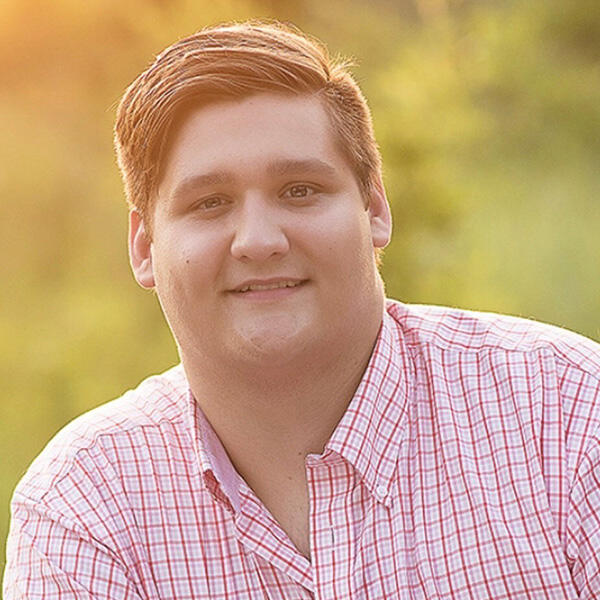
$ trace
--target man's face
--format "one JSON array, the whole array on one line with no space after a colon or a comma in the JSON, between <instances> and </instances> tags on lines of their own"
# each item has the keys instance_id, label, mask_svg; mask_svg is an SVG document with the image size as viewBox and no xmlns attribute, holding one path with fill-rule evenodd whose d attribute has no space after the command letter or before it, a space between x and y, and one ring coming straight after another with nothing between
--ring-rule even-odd
<instances>
[{"instance_id":1,"label":"man's face","mask_svg":"<svg viewBox=\"0 0 600 600\"><path fill-rule=\"evenodd\" d=\"M263 93L241 100L220 102L190 112L175 134L164 168L153 216L153 238L150 244L143 237L143 224L135 211L131 217L130 250L135 276L144 287L155 287L165 314L179 346L184 363L214 361L213 365L250 361L276 365L337 349L361 333L361 316L381 309L383 292L374 257L374 247L384 247L390 236L389 212L382 188L375 191L367 206L351 170L336 145L325 110L318 99Z\"/></svg>"}]
</instances>

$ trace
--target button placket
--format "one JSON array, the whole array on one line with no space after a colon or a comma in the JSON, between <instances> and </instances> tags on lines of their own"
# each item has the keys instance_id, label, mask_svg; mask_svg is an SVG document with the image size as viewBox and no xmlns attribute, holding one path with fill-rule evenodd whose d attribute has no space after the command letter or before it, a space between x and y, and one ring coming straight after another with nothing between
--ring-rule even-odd
<instances>
[{"instance_id":1,"label":"button placket","mask_svg":"<svg viewBox=\"0 0 600 600\"><path fill-rule=\"evenodd\" d=\"M309 489L311 552L316 598L328 598L347 597L350 592L348 588L350 579L348 571L351 567L349 557L350 553L347 525L343 509L351 489L353 479L345 462L341 458L330 456L323 457L307 457L306 466Z\"/></svg>"}]
</instances>

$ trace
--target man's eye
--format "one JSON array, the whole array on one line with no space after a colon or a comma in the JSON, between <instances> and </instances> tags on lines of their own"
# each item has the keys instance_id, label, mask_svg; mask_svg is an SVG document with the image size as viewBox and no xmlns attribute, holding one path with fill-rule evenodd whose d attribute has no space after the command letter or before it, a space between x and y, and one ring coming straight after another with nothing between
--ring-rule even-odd
<instances>
[{"instance_id":1,"label":"man's eye","mask_svg":"<svg viewBox=\"0 0 600 600\"><path fill-rule=\"evenodd\" d=\"M218 197L211 197L196 203L196 207L202 210L209 210L217 208L225 204L226 202L224 198Z\"/></svg>"},{"instance_id":2,"label":"man's eye","mask_svg":"<svg viewBox=\"0 0 600 600\"><path fill-rule=\"evenodd\" d=\"M303 198L308 196L315 192L315 188L309 185L305 184L296 184L289 187L284 194L284 196L294 198Z\"/></svg>"}]
</instances>

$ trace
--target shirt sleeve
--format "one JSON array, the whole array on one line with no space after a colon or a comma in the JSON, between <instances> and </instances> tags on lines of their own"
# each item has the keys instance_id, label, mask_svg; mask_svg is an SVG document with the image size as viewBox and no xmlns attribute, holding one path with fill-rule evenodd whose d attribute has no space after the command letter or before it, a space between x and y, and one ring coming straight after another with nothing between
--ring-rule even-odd
<instances>
[{"instance_id":1,"label":"shirt sleeve","mask_svg":"<svg viewBox=\"0 0 600 600\"><path fill-rule=\"evenodd\" d=\"M569 512L567 520L567 554L571 567L572 577L580 598L584 600L600 598L600 429L591 439L588 448L581 461L572 486L570 495Z\"/></svg>"},{"instance_id":2,"label":"shirt sleeve","mask_svg":"<svg viewBox=\"0 0 600 600\"><path fill-rule=\"evenodd\" d=\"M90 600L141 600L136 587L123 566L109 548L91 537L83 530L63 516L55 513L43 505L17 495L13 500L13 513L7 545L7 562L4 575L3 594L4 600Z\"/></svg>"}]
</instances>

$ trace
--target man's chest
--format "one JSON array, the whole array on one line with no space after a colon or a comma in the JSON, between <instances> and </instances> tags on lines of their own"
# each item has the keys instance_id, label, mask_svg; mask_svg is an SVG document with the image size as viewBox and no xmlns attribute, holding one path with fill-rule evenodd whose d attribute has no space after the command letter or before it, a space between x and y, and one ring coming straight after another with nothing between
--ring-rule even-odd
<instances>
[{"instance_id":1,"label":"man's chest","mask_svg":"<svg viewBox=\"0 0 600 600\"><path fill-rule=\"evenodd\" d=\"M483 492L472 493L440 483L443 469L439 471L397 480L394 485L393 501L388 508L371 497L360 482L356 482L349 494L322 499L309 505L308 532L304 520L296 517L291 506L284 506L279 530L271 514L262 514L259 504L247 501L241 515L227 516L208 504L201 509L203 520L194 531L181 522L182 511L166 514L158 543L147 538L146 550L152 573L180 573L175 581L160 576L151 583L158 595L147 593L150 598L199 598L238 599L337 598L372 599L385 597L407 599L552 598L576 598L567 567L548 511L538 514L541 498L532 502L523 497L491 497ZM298 550L307 537L312 550L311 563L307 562Z\"/></svg>"},{"instance_id":2,"label":"man's chest","mask_svg":"<svg viewBox=\"0 0 600 600\"><path fill-rule=\"evenodd\" d=\"M169 578L160 580L160 594L147 597L264 599L281 600L288 598L397 598L401 599L558 598L577 598L563 548L564 509L568 502L561 476L548 479L547 473L561 473L561 449L547 444L541 454L536 427L522 424L523 413L516 413L514 394L479 406L465 395L464 406L423 389L423 401L413 405L387 482L384 478L368 483L362 473L339 455L307 461L307 504L297 492L287 499L282 489L264 504L249 488L242 491L239 507L231 511L213 495L192 485L174 490L148 490L145 506L155 506L144 549L152 573L179 572L177 595L169 594ZM298 549L311 547L310 564ZM546 431L548 440L559 440L556 430ZM546 427L558 426L549 419ZM434 396L437 413L432 411Z\"/></svg>"},{"instance_id":3,"label":"man's chest","mask_svg":"<svg viewBox=\"0 0 600 600\"><path fill-rule=\"evenodd\" d=\"M261 499L266 508L281 527L300 554L310 560L310 534L309 511L309 498L306 479L302 478L295 483L273 490Z\"/></svg>"}]
</instances>

